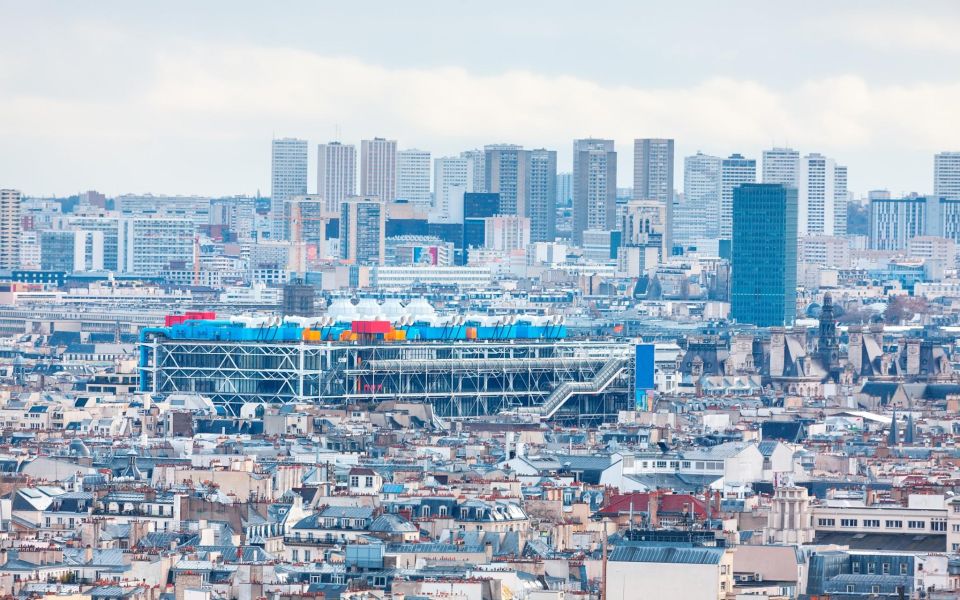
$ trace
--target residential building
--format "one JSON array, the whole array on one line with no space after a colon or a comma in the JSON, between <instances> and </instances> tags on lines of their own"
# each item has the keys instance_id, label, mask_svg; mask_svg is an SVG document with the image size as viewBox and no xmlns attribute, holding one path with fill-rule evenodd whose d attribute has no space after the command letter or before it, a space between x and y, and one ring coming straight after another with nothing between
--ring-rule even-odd
<instances>
[{"instance_id":1,"label":"residential building","mask_svg":"<svg viewBox=\"0 0 960 600\"><path fill-rule=\"evenodd\" d=\"M270 214L273 220L271 232L274 239L282 239L284 224L282 219L284 203L287 199L293 196L307 194L308 162L308 148L306 140L293 138L272 139L271 194Z\"/></svg>"},{"instance_id":2,"label":"residential building","mask_svg":"<svg viewBox=\"0 0 960 600\"><path fill-rule=\"evenodd\" d=\"M583 232L589 229L600 230L608 230L616 227L616 204L617 158L613 140L588 138L574 140L573 149L573 217L572 240L575 245L583 244Z\"/></svg>"},{"instance_id":3,"label":"residential building","mask_svg":"<svg viewBox=\"0 0 960 600\"><path fill-rule=\"evenodd\" d=\"M744 158L741 154L734 154L722 161L721 168L721 183L720 226L719 237L728 240L732 238L732 222L733 190L740 185L746 183L757 183L757 177L756 160Z\"/></svg>"},{"instance_id":4,"label":"residential building","mask_svg":"<svg viewBox=\"0 0 960 600\"><path fill-rule=\"evenodd\" d=\"M335 141L324 144L318 144L317 194L327 202L330 209L339 214L340 203L345 199L356 195L356 149L354 145L345 145Z\"/></svg>"},{"instance_id":5,"label":"residential building","mask_svg":"<svg viewBox=\"0 0 960 600\"><path fill-rule=\"evenodd\" d=\"M384 264L386 253L385 235L386 227L386 203L378 197L356 197L345 200L341 205L339 224L340 258L352 264L365 265Z\"/></svg>"},{"instance_id":6,"label":"residential building","mask_svg":"<svg viewBox=\"0 0 960 600\"><path fill-rule=\"evenodd\" d=\"M673 222L674 229L673 238L675 244L685 246L696 246L699 240L716 239L720 238L722 189L722 179L721 175L722 159L698 152L695 156L686 157L684 161L684 192L682 202L678 203Z\"/></svg>"},{"instance_id":7,"label":"residential building","mask_svg":"<svg viewBox=\"0 0 960 600\"><path fill-rule=\"evenodd\" d=\"M376 197L387 203L392 202L396 198L397 190L396 167L397 169L396 140L389 140L382 138L375 138L371 140L361 140L360 190L360 195L364 197Z\"/></svg>"},{"instance_id":8,"label":"residential building","mask_svg":"<svg viewBox=\"0 0 960 600\"><path fill-rule=\"evenodd\" d=\"M935 155L934 160L934 197L939 198L944 198L955 201L960 201L960 152L942 152Z\"/></svg>"},{"instance_id":9,"label":"residential building","mask_svg":"<svg viewBox=\"0 0 960 600\"><path fill-rule=\"evenodd\" d=\"M396 172L397 182L397 198L429 208L432 202L431 189L431 156L429 151L410 149L396 152L397 162Z\"/></svg>"},{"instance_id":10,"label":"residential building","mask_svg":"<svg viewBox=\"0 0 960 600\"><path fill-rule=\"evenodd\" d=\"M556 237L556 185L557 179L556 152L544 149L537 149L530 152L529 200L527 213L530 223L530 241L554 241Z\"/></svg>"},{"instance_id":11,"label":"residential building","mask_svg":"<svg viewBox=\"0 0 960 600\"><path fill-rule=\"evenodd\" d=\"M19 268L21 223L21 192L13 189L0 189L0 270L12 270Z\"/></svg>"},{"instance_id":12,"label":"residential building","mask_svg":"<svg viewBox=\"0 0 960 600\"><path fill-rule=\"evenodd\" d=\"M672 247L672 237L674 216L674 139L642 138L634 140L634 175L633 198L643 200L655 200L663 203L666 209L666 239L664 245L668 248Z\"/></svg>"},{"instance_id":13,"label":"residential building","mask_svg":"<svg viewBox=\"0 0 960 600\"><path fill-rule=\"evenodd\" d=\"M194 223L191 219L173 218L124 217L119 220L117 244L118 268L120 272L152 277L158 276L173 263L192 264L194 253Z\"/></svg>"},{"instance_id":14,"label":"residential building","mask_svg":"<svg viewBox=\"0 0 960 600\"><path fill-rule=\"evenodd\" d=\"M488 249L509 252L527 247L531 240L531 218L514 215L496 215L484 219L485 233L484 247Z\"/></svg>"},{"instance_id":15,"label":"residential building","mask_svg":"<svg viewBox=\"0 0 960 600\"><path fill-rule=\"evenodd\" d=\"M762 157L762 183L773 184L779 184L797 189L800 185L800 152L790 148L776 148L765 150Z\"/></svg>"},{"instance_id":16,"label":"residential building","mask_svg":"<svg viewBox=\"0 0 960 600\"><path fill-rule=\"evenodd\" d=\"M499 194L500 202L499 213L526 216L530 190L530 153L518 145L507 144L485 145L484 165L485 169L485 188L487 192Z\"/></svg>"},{"instance_id":17,"label":"residential building","mask_svg":"<svg viewBox=\"0 0 960 600\"><path fill-rule=\"evenodd\" d=\"M813 235L844 235L846 230L846 169L841 166L839 176L835 160L816 153L812 153L804 157L800 162L798 197L798 230L800 236Z\"/></svg>"}]
</instances>

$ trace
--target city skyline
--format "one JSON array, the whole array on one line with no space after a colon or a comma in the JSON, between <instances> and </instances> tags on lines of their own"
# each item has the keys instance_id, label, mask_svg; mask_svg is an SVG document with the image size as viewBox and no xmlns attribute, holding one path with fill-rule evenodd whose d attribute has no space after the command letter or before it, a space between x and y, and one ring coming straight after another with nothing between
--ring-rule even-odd
<instances>
[{"instance_id":1,"label":"city skyline","mask_svg":"<svg viewBox=\"0 0 960 600\"><path fill-rule=\"evenodd\" d=\"M272 137L295 137L309 140L311 172L316 166L316 144L337 140L354 145L377 134L440 157L498 142L558 150L558 172L572 170L571 140L592 137L613 138L623 162L635 138L675 138L675 169L698 150L716 157L739 153L758 160L763 149L782 145L835 158L850 169L849 189L861 196L875 188L932 193L932 154L954 150L960 116L948 108L958 86L955 74L941 64L956 51L949 38L958 17L949 3L931 3L922 16L891 4L871 4L870 12L821 5L815 17L782 9L777 44L792 48L790 53L760 51L768 33L753 35L766 21L753 2L732 10L700 4L697 18L682 23L706 35L671 39L669 31L683 17L665 8L615 7L583 20L564 16L557 5L543 30L491 25L491 18L468 8L415 7L405 11L382 5L386 17L373 25L376 31L404 29L408 41L385 52L383 40L362 48L344 35L364 17L355 7L333 7L331 16L348 26L324 36L281 36L267 31L275 15L264 16L241 4L224 24L216 4L197 10L192 26L120 5L102 5L83 10L54 4L19 7L9 14L10 38L0 53L0 106L6 116L2 128L8 143L0 156L0 180L30 195L66 195L97 188L111 194L145 192L218 196L269 190L270 172L263 148ZM587 60L560 43L588 24L610 33L603 38L616 56L645 56L651 47L661 50L658 61L633 64L631 70ZM665 26L648 36L619 36L627 22L655 18ZM43 52L32 52L20 38L42 23L48 36ZM428 24L462 22L471 26L453 28L466 43L449 44L452 33ZM305 18L293 28L304 28L319 9L300 5ZM617 185L629 186L633 173L620 167ZM517 7L521 17L534 9Z\"/></svg>"}]
</instances>

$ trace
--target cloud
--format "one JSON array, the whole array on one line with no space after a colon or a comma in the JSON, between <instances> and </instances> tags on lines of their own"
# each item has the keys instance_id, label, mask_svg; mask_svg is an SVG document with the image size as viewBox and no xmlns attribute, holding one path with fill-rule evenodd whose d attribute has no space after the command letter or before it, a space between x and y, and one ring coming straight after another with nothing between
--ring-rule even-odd
<instances>
[{"instance_id":1,"label":"cloud","mask_svg":"<svg viewBox=\"0 0 960 600\"><path fill-rule=\"evenodd\" d=\"M937 18L913 14L873 13L867 12L850 15L846 18L833 21L844 24L835 30L840 37L847 37L862 44L886 51L913 50L917 51L956 54L960 53L960 46L956 41L956 32L960 26L960 18L945 16Z\"/></svg>"},{"instance_id":2,"label":"cloud","mask_svg":"<svg viewBox=\"0 0 960 600\"><path fill-rule=\"evenodd\" d=\"M488 143L504 141L559 149L563 163L574 137L599 136L615 138L622 153L621 168L629 171L633 137L675 137L686 151L756 152L777 140L807 151L829 152L845 163L845 154L881 146L932 153L955 144L960 115L952 103L960 94L960 82L874 85L855 75L819 78L787 89L774 89L760 82L729 77L711 78L690 86L666 88L602 84L575 76L546 76L520 69L482 76L458 67L386 68L346 56L323 55L298 49L179 41L168 45L112 77L97 72L98 91L79 100L33 88L24 71L5 72L0 91L0 135L38 149L54 142L77 161L63 175L112 175L128 187L137 178L139 189L149 186L157 191L213 193L226 189L265 187L268 178L267 141L272 134L306 137L313 143L330 139L338 126L346 142L377 135L399 138L402 147L422 147L441 155ZM181 152L192 158L158 172L132 159L145 145L151 148L149 160L164 162L164 156ZM215 161L219 152L226 152L236 163L223 166L195 164L201 148ZM126 166L120 174L95 162L114 158ZM113 182L69 182L67 190L93 185L113 187ZM0 163L17 164L17 158L5 150ZM70 61L47 68L69 71ZM44 73L46 81L57 76L56 71Z\"/></svg>"}]
</instances>

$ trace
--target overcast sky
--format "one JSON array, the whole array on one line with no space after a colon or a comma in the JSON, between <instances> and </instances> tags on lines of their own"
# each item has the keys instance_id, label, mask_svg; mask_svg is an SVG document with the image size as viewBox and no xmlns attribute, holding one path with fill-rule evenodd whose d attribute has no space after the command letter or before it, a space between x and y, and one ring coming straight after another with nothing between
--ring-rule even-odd
<instances>
[{"instance_id":1,"label":"overcast sky","mask_svg":"<svg viewBox=\"0 0 960 600\"><path fill-rule=\"evenodd\" d=\"M632 184L632 138L673 136L677 143L677 187L682 189L682 156L699 150L719 156L737 152L753 157L774 144L830 155L849 167L850 190L932 191L933 153L960 148L960 2L809 1L787 5L771 2L500 1L274 2L58 2L0 0L4 37L0 47L0 187L15 187L31 195L66 195L93 188L108 193L269 194L270 137L296 136L311 141L310 192L314 191L316 143L337 138L348 144L373 136L398 138L400 148L426 148L438 156L501 141L558 150L561 170L569 169L572 140L577 137L611 137L618 143L620 185Z\"/></svg>"}]
</instances>

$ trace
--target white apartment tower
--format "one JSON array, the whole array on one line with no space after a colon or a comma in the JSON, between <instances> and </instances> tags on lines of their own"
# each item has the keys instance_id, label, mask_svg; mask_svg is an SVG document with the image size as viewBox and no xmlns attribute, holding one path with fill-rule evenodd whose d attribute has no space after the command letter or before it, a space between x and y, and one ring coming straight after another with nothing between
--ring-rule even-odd
<instances>
[{"instance_id":1,"label":"white apartment tower","mask_svg":"<svg viewBox=\"0 0 960 600\"><path fill-rule=\"evenodd\" d=\"M0 270L11 270L19 268L20 256L21 210L21 192L13 189L0 189Z\"/></svg>"},{"instance_id":2,"label":"white apartment tower","mask_svg":"<svg viewBox=\"0 0 960 600\"><path fill-rule=\"evenodd\" d=\"M732 241L733 193L736 188L745 183L756 183L757 172L756 165L756 160L744 158L741 154L734 154L722 161L721 170L721 183L722 187L721 194L720 217L720 238Z\"/></svg>"},{"instance_id":3,"label":"white apartment tower","mask_svg":"<svg viewBox=\"0 0 960 600\"><path fill-rule=\"evenodd\" d=\"M935 155L934 166L934 196L937 198L945 198L949 200L960 201L960 152L942 152Z\"/></svg>"},{"instance_id":4,"label":"white apartment tower","mask_svg":"<svg viewBox=\"0 0 960 600\"><path fill-rule=\"evenodd\" d=\"M845 167L838 167L834 160L817 153L812 153L802 158L800 162L798 196L798 235L844 235L846 231L847 173Z\"/></svg>"},{"instance_id":5,"label":"white apartment tower","mask_svg":"<svg viewBox=\"0 0 960 600\"><path fill-rule=\"evenodd\" d=\"M429 151L414 149L410 149L397 152L397 198L426 207L431 205L431 179L430 168L431 156Z\"/></svg>"},{"instance_id":6,"label":"white apartment tower","mask_svg":"<svg viewBox=\"0 0 960 600\"><path fill-rule=\"evenodd\" d=\"M786 187L798 188L800 175L800 156L799 152L790 148L774 148L763 152L762 161L762 183L769 184L780 184Z\"/></svg>"},{"instance_id":7,"label":"white apartment tower","mask_svg":"<svg viewBox=\"0 0 960 600\"><path fill-rule=\"evenodd\" d=\"M318 145L317 194L324 199L327 210L338 213L340 205L345 199L356 195L356 148L352 145L344 145L337 141Z\"/></svg>"},{"instance_id":8,"label":"white apartment tower","mask_svg":"<svg viewBox=\"0 0 960 600\"><path fill-rule=\"evenodd\" d=\"M682 203L678 204L673 223L674 231L673 238L676 243L685 246L695 245L701 240L720 238L720 228L722 185L721 174L722 158L703 154L699 152L695 155L684 158L684 195Z\"/></svg>"},{"instance_id":9,"label":"white apartment tower","mask_svg":"<svg viewBox=\"0 0 960 600\"><path fill-rule=\"evenodd\" d=\"M271 186L271 198L270 211L273 225L271 232L275 240L282 237L284 227L283 216L284 203L289 197L307 194L308 149L306 140L291 138L272 139Z\"/></svg>"},{"instance_id":10,"label":"white apartment tower","mask_svg":"<svg viewBox=\"0 0 960 600\"><path fill-rule=\"evenodd\" d=\"M633 199L642 200L656 200L664 204L666 212L666 226L664 247L671 248L674 216L674 140L661 138L642 138L634 140L634 176Z\"/></svg>"},{"instance_id":11,"label":"white apartment tower","mask_svg":"<svg viewBox=\"0 0 960 600\"><path fill-rule=\"evenodd\" d=\"M463 194L476 191L478 185L475 168L477 157L463 152L460 157L441 157L434 160L434 203L430 219L435 222L463 223Z\"/></svg>"},{"instance_id":12,"label":"white apartment tower","mask_svg":"<svg viewBox=\"0 0 960 600\"><path fill-rule=\"evenodd\" d=\"M375 138L371 140L361 140L360 190L360 195L367 197L376 197L388 203L396 199L397 195L397 180L396 176L397 160L396 140L389 140L382 138Z\"/></svg>"}]
</instances>

